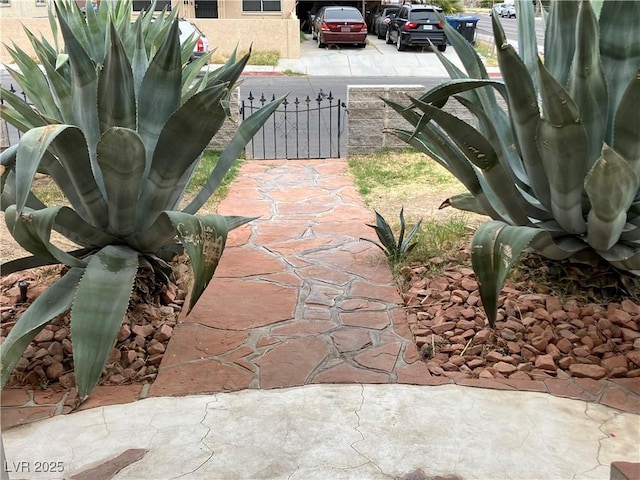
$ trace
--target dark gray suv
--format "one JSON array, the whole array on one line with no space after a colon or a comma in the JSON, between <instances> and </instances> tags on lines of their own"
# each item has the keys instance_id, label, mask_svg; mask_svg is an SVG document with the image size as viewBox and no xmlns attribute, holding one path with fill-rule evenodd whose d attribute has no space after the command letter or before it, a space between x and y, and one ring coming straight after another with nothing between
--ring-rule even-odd
<instances>
[{"instance_id":1,"label":"dark gray suv","mask_svg":"<svg viewBox=\"0 0 640 480\"><path fill-rule=\"evenodd\" d=\"M402 51L411 46L429 46L429 40L437 47L439 51L444 52L447 46L447 38L442 25L436 13L437 12L442 13L442 8L431 5L420 5L404 4L390 23L386 35L386 43L391 44L395 43L398 51Z\"/></svg>"}]
</instances>

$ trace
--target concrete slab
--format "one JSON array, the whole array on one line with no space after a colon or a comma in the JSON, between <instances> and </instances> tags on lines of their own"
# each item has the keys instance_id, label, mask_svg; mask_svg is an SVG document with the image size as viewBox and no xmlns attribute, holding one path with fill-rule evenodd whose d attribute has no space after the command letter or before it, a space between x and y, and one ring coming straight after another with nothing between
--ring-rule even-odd
<instances>
[{"instance_id":1,"label":"concrete slab","mask_svg":"<svg viewBox=\"0 0 640 480\"><path fill-rule=\"evenodd\" d=\"M19 427L3 433L10 479L44 479L65 478L105 463L130 449L147 449L147 454L118 473L116 479L329 479L394 479L420 468L428 477L450 475L462 479L508 478L513 479L608 479L611 461L639 462L640 417L596 404L554 397L549 394L472 389L453 385L426 387L406 385L323 385L274 390L250 390L212 395L152 398L129 404L96 408ZM37 461L57 462L65 469L61 474L36 472Z\"/></svg>"},{"instance_id":2,"label":"concrete slab","mask_svg":"<svg viewBox=\"0 0 640 480\"><path fill-rule=\"evenodd\" d=\"M384 40L378 39L374 36L369 36L367 47L363 49L352 46L344 46L328 48L318 48L316 42L310 40L310 35L307 35L308 39L302 42L300 58L296 59L280 59L277 66L273 68L273 72L282 72L289 71L314 76L367 76L371 77L406 76L425 77L429 76L448 77L447 73L435 53L427 49L423 51L418 49L404 52L397 52L394 45L387 45ZM450 61L460 67L461 63L453 48L449 48L444 54ZM253 71L255 67L247 65L247 71Z\"/></svg>"}]
</instances>

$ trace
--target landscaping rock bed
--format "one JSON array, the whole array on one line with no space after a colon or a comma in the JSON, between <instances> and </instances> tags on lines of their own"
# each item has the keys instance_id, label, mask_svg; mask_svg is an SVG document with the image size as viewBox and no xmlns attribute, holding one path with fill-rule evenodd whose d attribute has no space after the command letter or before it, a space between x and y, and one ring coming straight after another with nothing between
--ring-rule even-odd
<instances>
[{"instance_id":1,"label":"landscaping rock bed","mask_svg":"<svg viewBox=\"0 0 640 480\"><path fill-rule=\"evenodd\" d=\"M150 271L142 270L137 277L130 306L119 332L101 378L100 385L116 385L136 383L152 383L157 375L158 368L184 302L188 266L178 262L177 267L177 278L166 286L152 278ZM55 385L68 389L76 385L73 364L70 313L60 316L41 330L24 352L8 382L7 387L28 385L43 388ZM44 270L38 269L4 276L0 283L2 298L0 335L3 341L25 310L61 272L59 268ZM27 282L23 287L24 292L20 291L20 282Z\"/></svg>"},{"instance_id":2,"label":"landscaping rock bed","mask_svg":"<svg viewBox=\"0 0 640 480\"><path fill-rule=\"evenodd\" d=\"M586 295L582 298L571 298L563 301L551 292L536 292L528 282L506 284L500 297L498 319L493 329L487 325L478 290L478 286L471 268L460 266L446 268L438 275L426 276L427 268L422 264L402 269L404 282L403 297L409 312L408 321L416 343L432 375L452 377L482 378L543 379L565 375L594 379L627 377L632 378L640 377L640 303L631 296L618 295L614 300L603 305Z\"/></svg>"}]
</instances>

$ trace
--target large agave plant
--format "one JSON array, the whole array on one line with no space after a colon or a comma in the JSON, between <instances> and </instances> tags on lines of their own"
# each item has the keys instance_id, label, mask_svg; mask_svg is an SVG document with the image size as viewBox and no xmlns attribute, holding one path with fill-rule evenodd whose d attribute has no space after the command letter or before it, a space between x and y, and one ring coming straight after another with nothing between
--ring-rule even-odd
<instances>
[{"instance_id":1,"label":"large agave plant","mask_svg":"<svg viewBox=\"0 0 640 480\"><path fill-rule=\"evenodd\" d=\"M493 28L502 81L490 79L479 56L465 39L443 21L448 36L463 65L464 71L442 56L438 55L452 78L405 105L387 102L414 126L413 130L394 130L395 134L451 171L469 191L446 201L454 207L487 215L494 219L479 227L472 241L472 260L490 325L495 324L498 296L508 271L523 249L530 248L553 259L601 257L617 268L640 276L640 44L640 2L609 0L592 3L588 0L552 0L546 26L544 60L538 56L532 3L528 0L516 0L519 51L508 43L499 19L493 16ZM474 126L442 109L451 96L461 103L475 121Z\"/></svg>"},{"instance_id":2,"label":"large agave plant","mask_svg":"<svg viewBox=\"0 0 640 480\"><path fill-rule=\"evenodd\" d=\"M2 153L2 202L6 223L17 242L34 255L2 265L3 274L37 266L60 263L69 267L68 271L27 309L0 347L2 385L6 382L14 366L31 340L50 321L70 308L76 381L80 401L85 399L97 383L127 309L138 268L153 268L159 278L166 278L171 269L163 259L166 252L184 248L190 257L194 276L188 309L193 308L210 280L222 255L228 231L252 219L214 215L194 215L211 195L243 148L281 101L276 99L241 124L200 193L181 211L176 210L201 154L227 117L229 93L248 60L248 55L239 61L234 58L217 71L196 80L180 46L177 22L171 18L152 42L145 43L163 20L130 22L118 3L102 2L97 16L88 8L86 22L74 4L56 3L57 18L65 46L64 54L31 34L44 74L19 49L11 52L20 70L12 73L34 106L3 90L2 95L10 106L2 106L2 117L25 132L18 144ZM46 206L30 191L37 171L49 175L65 195L70 206ZM53 229L81 246L80 250L64 252L49 241Z\"/></svg>"}]
</instances>

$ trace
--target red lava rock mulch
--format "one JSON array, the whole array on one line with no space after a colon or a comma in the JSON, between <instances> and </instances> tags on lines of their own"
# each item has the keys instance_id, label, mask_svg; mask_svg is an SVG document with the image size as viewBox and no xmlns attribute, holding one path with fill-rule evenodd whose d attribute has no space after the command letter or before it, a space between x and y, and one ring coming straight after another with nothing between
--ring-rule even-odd
<instances>
[{"instance_id":1,"label":"red lava rock mulch","mask_svg":"<svg viewBox=\"0 0 640 480\"><path fill-rule=\"evenodd\" d=\"M547 288L537 288L542 292L532 291L532 282L511 283L503 288L499 303L498 320L493 330L487 326L473 269L463 266L449 267L436 276L426 276L427 269L423 264L403 268L402 274L404 278L403 298L409 311L409 324L417 345L432 375L441 376L475 378L500 378L536 380L565 376L598 380L605 378L640 378L640 302L632 296L619 295L605 304L596 303L596 299L572 298L562 301ZM599 293L604 294L606 288L600 288Z\"/></svg>"}]
</instances>

